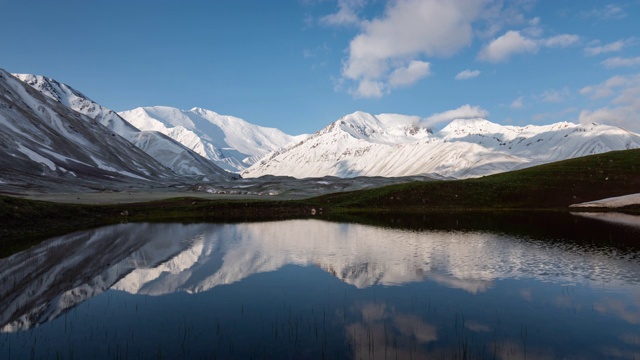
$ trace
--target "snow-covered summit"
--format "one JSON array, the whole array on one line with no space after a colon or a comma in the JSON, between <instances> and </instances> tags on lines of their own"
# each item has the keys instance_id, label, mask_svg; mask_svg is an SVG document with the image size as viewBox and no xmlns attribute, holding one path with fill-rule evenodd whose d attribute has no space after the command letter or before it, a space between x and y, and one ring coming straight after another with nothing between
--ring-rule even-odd
<instances>
[{"instance_id":1,"label":"snow-covered summit","mask_svg":"<svg viewBox=\"0 0 640 360\"><path fill-rule=\"evenodd\" d=\"M139 130L121 118L113 111L103 107L89 98L79 91L66 84L59 82L54 79L40 75L24 74L12 74L17 78L39 91L44 95L62 104L71 109L86 115L102 124L116 133L128 139L132 138Z\"/></svg>"},{"instance_id":2,"label":"snow-covered summit","mask_svg":"<svg viewBox=\"0 0 640 360\"><path fill-rule=\"evenodd\" d=\"M446 126L438 132L438 136L444 139L458 139L466 136L475 135L485 135L489 134L496 135L500 135L506 138L512 138L516 136L520 133L518 128L510 126L503 126L481 118L473 118L469 119L456 119L452 121Z\"/></svg>"},{"instance_id":3,"label":"snow-covered summit","mask_svg":"<svg viewBox=\"0 0 640 360\"><path fill-rule=\"evenodd\" d=\"M416 116L410 116L398 114L386 114L374 115L359 111L343 117L316 133L320 135L332 132L343 132L356 139L360 139L376 143L392 145L406 143L414 142L429 136L431 132L428 128L420 126L420 118Z\"/></svg>"},{"instance_id":4,"label":"snow-covered summit","mask_svg":"<svg viewBox=\"0 0 640 360\"><path fill-rule=\"evenodd\" d=\"M120 112L119 115L140 129L158 131L172 138L223 168L229 171L236 172L243 170L265 155L272 151L282 148L305 137L304 135L298 137L289 135L277 129L258 126L236 117L219 114L213 111L197 107L187 110L163 106L142 107L127 111Z\"/></svg>"}]
</instances>

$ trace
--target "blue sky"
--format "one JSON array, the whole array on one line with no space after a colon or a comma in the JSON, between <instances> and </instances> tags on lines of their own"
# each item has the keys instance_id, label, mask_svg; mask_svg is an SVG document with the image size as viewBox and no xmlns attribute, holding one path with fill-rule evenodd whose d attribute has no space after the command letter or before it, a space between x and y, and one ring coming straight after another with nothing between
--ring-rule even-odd
<instances>
[{"instance_id":1,"label":"blue sky","mask_svg":"<svg viewBox=\"0 0 640 360\"><path fill-rule=\"evenodd\" d=\"M163 105L186 109L198 106L294 134L314 132L342 116L358 110L374 113L398 113L422 116L431 127L441 127L454 117L481 116L499 124L546 124L560 121L609 123L640 132L640 0L611 1L591 0L456 0L270 0L125 0L0 0L0 66L10 72L46 75L73 86L101 104L118 111L144 106Z\"/></svg>"}]
</instances>

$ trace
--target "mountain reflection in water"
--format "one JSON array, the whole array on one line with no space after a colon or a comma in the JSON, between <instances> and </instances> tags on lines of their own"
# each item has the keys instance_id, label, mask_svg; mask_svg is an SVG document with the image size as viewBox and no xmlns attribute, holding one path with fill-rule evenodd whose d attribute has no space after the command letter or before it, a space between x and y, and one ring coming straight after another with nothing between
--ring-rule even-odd
<instances>
[{"instance_id":1,"label":"mountain reflection in water","mask_svg":"<svg viewBox=\"0 0 640 360\"><path fill-rule=\"evenodd\" d=\"M335 318L342 318L340 328L346 340L334 340L338 344L348 342L348 348L322 349L358 357L369 357L372 345L379 348L374 357L383 355L420 358L423 349L453 339L465 341L465 331L475 339L490 333L496 338L496 321L509 323L509 319L486 319L487 307L497 314L499 304L521 310L544 306L575 311L588 311L597 316L607 315L635 325L640 324L640 262L637 251L622 253L607 246L593 247L570 242L474 231L415 231L312 220L293 220L277 222L229 224L122 224L72 234L47 241L38 246L0 261L0 328L7 340L11 335L50 322L83 303L105 292L114 292L118 297L145 296L146 301L182 293L194 299L224 285L246 286L240 294L247 294L255 289L242 284L259 274L263 277L289 273L291 266L310 277L298 279L300 288L320 283L344 294L344 304L337 306L334 299L319 308L330 309L331 326L336 327ZM490 345L480 341L474 353L502 357L536 352L509 337ZM602 345L601 355L621 352L640 355L640 331L621 330L622 346ZM464 305L470 297L485 304L476 317ZM329 279L317 280L323 273L339 279L344 285L326 285ZM589 301L562 292L577 288ZM251 317L251 303L243 305L242 316ZM428 354L450 357L439 348ZM301 302L298 322L302 321L305 305ZM462 343L453 345L457 350L468 351ZM510 297L517 297L517 306L506 301ZM318 353L294 353L312 358ZM286 290L290 300L296 290ZM411 299L408 306L401 294ZM604 293L595 293L593 288L600 288ZM216 302L218 312L224 302ZM270 310L262 310L259 320Z\"/></svg>"}]
</instances>

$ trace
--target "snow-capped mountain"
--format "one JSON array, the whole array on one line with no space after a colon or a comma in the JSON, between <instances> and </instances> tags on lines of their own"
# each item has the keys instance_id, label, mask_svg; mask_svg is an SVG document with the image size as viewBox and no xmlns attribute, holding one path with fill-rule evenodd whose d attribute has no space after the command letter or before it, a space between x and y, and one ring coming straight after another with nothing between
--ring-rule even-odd
<instances>
[{"instance_id":1,"label":"snow-capped mountain","mask_svg":"<svg viewBox=\"0 0 640 360\"><path fill-rule=\"evenodd\" d=\"M163 106L143 107L117 113L132 124L140 129L158 131L168 136L213 162L222 168L232 172L239 172L247 168L268 153L304 139L307 135L291 136L277 129L258 126L237 117L220 115L212 111L196 107L188 111Z\"/></svg>"},{"instance_id":2,"label":"snow-capped mountain","mask_svg":"<svg viewBox=\"0 0 640 360\"><path fill-rule=\"evenodd\" d=\"M0 169L0 184L24 183L26 178L47 181L54 181L62 187L71 184L95 187L99 188L110 182L153 181L175 179L175 174L131 143L97 121L70 109L58 101L47 97L0 68Z\"/></svg>"},{"instance_id":3,"label":"snow-capped mountain","mask_svg":"<svg viewBox=\"0 0 640 360\"><path fill-rule=\"evenodd\" d=\"M581 156L640 147L640 135L616 127L594 124L561 123L543 126L502 126L483 119L461 119L453 121L439 132L434 134L420 124L420 118L391 114L373 115L361 112L357 112L342 118L304 140L283 150L272 152L241 174L247 178L268 175L286 175L301 178L331 175L341 177L368 176L381 176L392 177L425 174L433 174L461 178L481 176Z\"/></svg>"},{"instance_id":4,"label":"snow-capped mountain","mask_svg":"<svg viewBox=\"0 0 640 360\"><path fill-rule=\"evenodd\" d=\"M80 92L65 84L47 77L27 74L12 74L16 77L52 99L71 109L86 115L105 126L113 132L125 138L141 149L163 165L169 168L179 175L198 176L208 180L217 180L230 177L226 172L211 162L174 140L163 134L153 131L141 131L120 117L117 113L98 104Z\"/></svg>"},{"instance_id":5,"label":"snow-capped mountain","mask_svg":"<svg viewBox=\"0 0 640 360\"><path fill-rule=\"evenodd\" d=\"M454 120L436 135L446 142L465 142L478 144L490 150L512 154L528 160L526 166L531 166L571 158L596 154L616 150L622 150L640 147L640 135L621 128L593 123L587 124L577 124L565 122L541 126L528 125L523 127L498 125L483 119Z\"/></svg>"},{"instance_id":6,"label":"snow-capped mountain","mask_svg":"<svg viewBox=\"0 0 640 360\"><path fill-rule=\"evenodd\" d=\"M395 177L421 175L462 178L481 176L585 155L640 147L640 135L616 127L594 124L561 123L542 126L502 126L483 119L457 119L435 134L425 127L419 117L394 114L373 115L358 111L346 116L312 135L291 136L277 129L257 126L235 117L221 115L198 107L187 111L169 107L146 107L118 113L103 107L69 86L43 76L14 75L46 96L48 101L22 99L33 92L17 92L24 110L47 122L52 123L51 114L39 107L57 109L61 106L74 111L56 110L60 121L65 122L67 112L96 130L83 129L83 136L100 140L76 140L80 125L58 126L62 136L46 135L53 139L64 138L75 143L79 154L85 143L113 148L99 154L132 148L120 145L120 136L151 156L145 159L127 160L126 156L112 156L109 161L81 154L76 160L83 166L96 166L101 170L141 179L174 176L167 168L179 175L196 176L204 180L231 179L231 172L240 172L246 179L265 175L288 176L300 178L376 176ZM48 155L8 132L17 132L33 144L48 143L38 140L42 135L25 128L18 115L7 113L18 99L5 96L5 104L1 110L7 114L3 123L10 156L0 160L10 169L37 176L47 173L69 176L79 175L80 168L68 164L70 156L51 150L55 155ZM12 75L5 73L6 86L16 89ZM25 165L15 159L29 159Z\"/></svg>"}]
</instances>

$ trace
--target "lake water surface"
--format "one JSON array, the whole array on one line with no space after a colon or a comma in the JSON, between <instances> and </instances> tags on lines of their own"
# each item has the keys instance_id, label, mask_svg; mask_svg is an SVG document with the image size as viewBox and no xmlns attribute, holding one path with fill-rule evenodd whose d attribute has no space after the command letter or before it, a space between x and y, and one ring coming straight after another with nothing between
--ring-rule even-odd
<instances>
[{"instance_id":1,"label":"lake water surface","mask_svg":"<svg viewBox=\"0 0 640 360\"><path fill-rule=\"evenodd\" d=\"M426 217L408 220L412 228L376 226L308 220L230 224L122 224L62 236L0 261L0 359L49 358L213 358L358 359L487 358L509 359L526 358L640 359L640 233L633 216L617 224L568 214L543 218L496 217L472 221L450 218L445 222Z\"/></svg>"}]
</instances>

